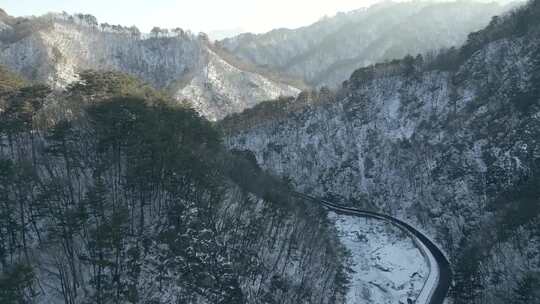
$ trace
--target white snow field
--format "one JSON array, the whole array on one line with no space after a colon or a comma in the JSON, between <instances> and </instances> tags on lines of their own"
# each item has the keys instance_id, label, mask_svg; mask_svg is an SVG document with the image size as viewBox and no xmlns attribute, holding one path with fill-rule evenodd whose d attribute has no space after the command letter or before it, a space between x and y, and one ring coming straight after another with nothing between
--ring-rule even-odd
<instances>
[{"instance_id":1,"label":"white snow field","mask_svg":"<svg viewBox=\"0 0 540 304\"><path fill-rule=\"evenodd\" d=\"M415 240L399 228L388 222L372 218L341 215L331 212L330 216L335 222L341 240L351 253L350 266L353 271L350 277L350 289L346 297L346 304L376 303L381 304L408 303L408 299L414 303L423 289L430 272L429 262L424 256L420 248L416 245ZM428 285L425 289L431 289Z\"/></svg>"}]
</instances>

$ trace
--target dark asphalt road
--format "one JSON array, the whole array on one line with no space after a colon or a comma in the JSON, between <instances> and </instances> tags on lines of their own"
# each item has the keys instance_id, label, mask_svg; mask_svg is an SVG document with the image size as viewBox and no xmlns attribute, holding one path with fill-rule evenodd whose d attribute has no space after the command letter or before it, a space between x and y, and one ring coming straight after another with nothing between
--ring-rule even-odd
<instances>
[{"instance_id":1,"label":"dark asphalt road","mask_svg":"<svg viewBox=\"0 0 540 304\"><path fill-rule=\"evenodd\" d=\"M441 250L426 236L410 225L400 220L384 214L361 210L343 206L321 199L316 198L302 193L294 192L294 195L308 201L320 204L333 211L340 214L356 216L369 217L384 219L404 228L417 238L431 252L437 263L439 274L437 285L432 292L427 304L443 304L449 289L452 275L449 262ZM417 303L421 304L425 303Z\"/></svg>"}]
</instances>

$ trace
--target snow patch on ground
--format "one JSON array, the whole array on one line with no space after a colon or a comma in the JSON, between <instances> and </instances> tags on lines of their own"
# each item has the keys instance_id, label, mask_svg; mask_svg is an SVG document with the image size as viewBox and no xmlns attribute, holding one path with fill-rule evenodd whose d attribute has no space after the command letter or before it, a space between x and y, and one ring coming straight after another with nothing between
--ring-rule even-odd
<instances>
[{"instance_id":1,"label":"snow patch on ground","mask_svg":"<svg viewBox=\"0 0 540 304\"><path fill-rule=\"evenodd\" d=\"M376 219L342 215L330 213L330 217L335 222L341 242L351 251L350 264L352 270L350 288L346 298L346 304L374 303L385 304L407 303L408 299L414 301L420 293L429 274L429 267L420 250L409 236L399 228L387 222Z\"/></svg>"}]
</instances>

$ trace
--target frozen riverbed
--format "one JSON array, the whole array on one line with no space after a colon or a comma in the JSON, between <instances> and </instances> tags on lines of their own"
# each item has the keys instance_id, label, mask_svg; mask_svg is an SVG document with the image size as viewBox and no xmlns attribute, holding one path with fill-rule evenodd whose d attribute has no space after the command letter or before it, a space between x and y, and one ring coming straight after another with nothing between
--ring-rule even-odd
<instances>
[{"instance_id":1,"label":"frozen riverbed","mask_svg":"<svg viewBox=\"0 0 540 304\"><path fill-rule=\"evenodd\" d=\"M382 220L335 214L331 212L330 217L335 221L342 243L351 251L350 266L353 271L351 275L350 289L347 295L347 304L373 303L408 303L408 299L414 301L421 291L429 273L429 266L421 252L410 237L396 226Z\"/></svg>"}]
</instances>

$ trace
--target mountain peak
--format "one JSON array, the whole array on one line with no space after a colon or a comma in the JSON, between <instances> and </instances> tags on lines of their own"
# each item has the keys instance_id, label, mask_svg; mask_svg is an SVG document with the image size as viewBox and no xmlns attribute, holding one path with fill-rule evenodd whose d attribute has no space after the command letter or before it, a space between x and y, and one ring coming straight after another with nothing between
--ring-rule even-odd
<instances>
[{"instance_id":1,"label":"mountain peak","mask_svg":"<svg viewBox=\"0 0 540 304\"><path fill-rule=\"evenodd\" d=\"M5 22L9 20L10 18L11 20L11 17L4 9L0 8L0 20L1 22Z\"/></svg>"}]
</instances>

